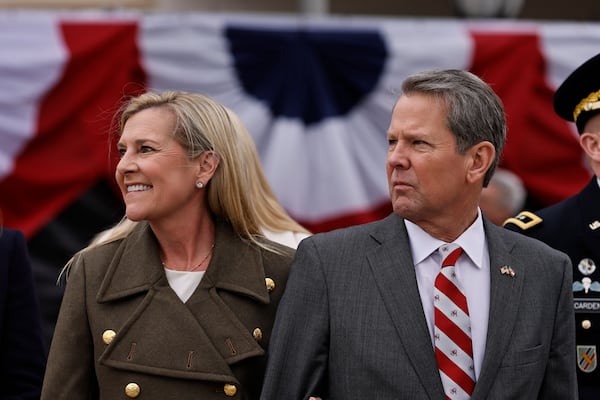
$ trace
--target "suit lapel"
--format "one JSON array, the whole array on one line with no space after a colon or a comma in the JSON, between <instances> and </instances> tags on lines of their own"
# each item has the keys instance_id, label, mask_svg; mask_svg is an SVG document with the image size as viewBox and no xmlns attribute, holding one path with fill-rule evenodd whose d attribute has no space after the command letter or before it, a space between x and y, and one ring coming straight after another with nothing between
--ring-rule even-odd
<instances>
[{"instance_id":1,"label":"suit lapel","mask_svg":"<svg viewBox=\"0 0 600 400\"><path fill-rule=\"evenodd\" d=\"M434 399L443 398L444 395L432 345L418 290L415 271L407 232L402 219L393 214L382 221L378 230L370 235L381 245L367 255L378 289L387 310L397 331L406 353L430 398Z\"/></svg>"},{"instance_id":2,"label":"suit lapel","mask_svg":"<svg viewBox=\"0 0 600 400\"><path fill-rule=\"evenodd\" d=\"M503 228L496 227L484 220L484 224L488 245L490 261L490 301L488 327L485 352L482 366L472 399L485 399L495 379L503 357L510 343L510 334L499 334L499 332L511 332L517 318L523 284L527 269L515 261L512 251L514 244ZM501 271L510 271L502 267L510 267L514 273L514 277L508 272Z\"/></svg>"}]
</instances>

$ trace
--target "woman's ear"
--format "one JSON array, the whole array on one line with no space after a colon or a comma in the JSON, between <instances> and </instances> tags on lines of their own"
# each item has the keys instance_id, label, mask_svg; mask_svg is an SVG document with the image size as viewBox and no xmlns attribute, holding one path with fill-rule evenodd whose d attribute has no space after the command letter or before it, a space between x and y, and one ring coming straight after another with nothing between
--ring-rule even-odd
<instances>
[{"instance_id":1,"label":"woman's ear","mask_svg":"<svg viewBox=\"0 0 600 400\"><path fill-rule=\"evenodd\" d=\"M473 182L484 179L485 175L493 162L496 154L493 144L487 141L478 143L471 147L468 152L469 158L468 157L469 163L467 171L467 179L469 182Z\"/></svg>"},{"instance_id":2,"label":"woman's ear","mask_svg":"<svg viewBox=\"0 0 600 400\"><path fill-rule=\"evenodd\" d=\"M216 171L219 164L220 160L216 153L211 150L204 152L198 156L196 160L198 168L197 181L201 181L205 185L210 181Z\"/></svg>"}]
</instances>

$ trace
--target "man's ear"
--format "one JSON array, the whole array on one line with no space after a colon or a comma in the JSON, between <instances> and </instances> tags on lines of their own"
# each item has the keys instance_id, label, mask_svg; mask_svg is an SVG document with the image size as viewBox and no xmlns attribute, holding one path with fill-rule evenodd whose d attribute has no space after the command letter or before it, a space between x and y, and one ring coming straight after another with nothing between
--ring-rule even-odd
<instances>
[{"instance_id":1,"label":"man's ear","mask_svg":"<svg viewBox=\"0 0 600 400\"><path fill-rule=\"evenodd\" d=\"M600 133L583 132L580 136L579 141L581 147L585 152L593 161L600 162Z\"/></svg>"},{"instance_id":2,"label":"man's ear","mask_svg":"<svg viewBox=\"0 0 600 400\"><path fill-rule=\"evenodd\" d=\"M198 168L197 180L202 182L206 185L210 180L213 176L219 164L220 160L217 154L214 151L210 150L204 152L198 156L196 160Z\"/></svg>"},{"instance_id":3,"label":"man's ear","mask_svg":"<svg viewBox=\"0 0 600 400\"><path fill-rule=\"evenodd\" d=\"M496 154L493 144L487 141L483 141L472 146L468 151L468 160L469 162L467 172L467 180L470 182L474 182L479 180L483 180L486 173L492 164Z\"/></svg>"}]
</instances>

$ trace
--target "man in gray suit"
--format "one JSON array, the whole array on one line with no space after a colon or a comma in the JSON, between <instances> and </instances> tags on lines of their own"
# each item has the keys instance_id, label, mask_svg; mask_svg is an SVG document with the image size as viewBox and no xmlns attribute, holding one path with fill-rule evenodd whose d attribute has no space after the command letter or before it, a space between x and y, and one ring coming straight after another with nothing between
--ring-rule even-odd
<instances>
[{"instance_id":1,"label":"man in gray suit","mask_svg":"<svg viewBox=\"0 0 600 400\"><path fill-rule=\"evenodd\" d=\"M506 125L503 105L492 89L474 74L457 70L420 72L404 80L402 93L394 107L387 136L389 147L386 166L393 213L382 221L311 236L300 244L277 316L270 343L268 364L261 400L296 400L316 396L333 400L366 399L550 399L571 400L577 397L571 263L567 256L538 241L493 225L481 215L478 205L482 188L487 185L494 171L505 140ZM439 334L439 297L436 280L441 259L436 250L456 244L463 248L452 275L466 297L468 325L461 327L463 335L469 338L469 352L453 347L446 351L446 332ZM473 378L466 386L444 369L447 360L468 359L461 371Z\"/></svg>"}]
</instances>

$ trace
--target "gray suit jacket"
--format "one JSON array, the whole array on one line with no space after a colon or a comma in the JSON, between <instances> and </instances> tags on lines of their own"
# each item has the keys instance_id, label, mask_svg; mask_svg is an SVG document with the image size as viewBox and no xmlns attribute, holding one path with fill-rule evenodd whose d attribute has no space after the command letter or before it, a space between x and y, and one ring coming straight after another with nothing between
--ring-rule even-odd
<instances>
[{"instance_id":1,"label":"gray suit jacket","mask_svg":"<svg viewBox=\"0 0 600 400\"><path fill-rule=\"evenodd\" d=\"M317 235L303 241L299 246L284 295L278 311L270 345L267 371L261 400L305 399L311 394L334 400L365 399L445 399L426 322L420 300L407 232L402 219L393 214L382 221ZM571 265L567 256L537 241L484 222L488 243L491 273L490 315L486 348L482 368L472 399L573 399L577 397L575 365L575 334L571 284ZM510 265L515 272L515 277L500 273L500 267Z\"/></svg>"}]
</instances>

